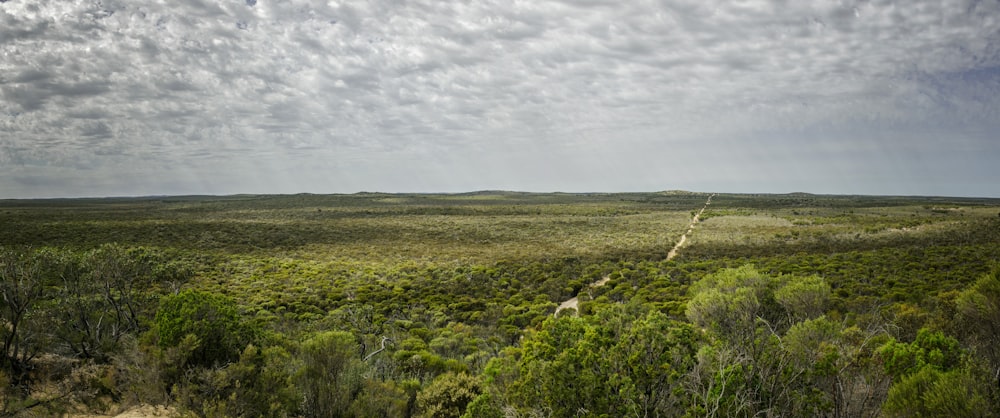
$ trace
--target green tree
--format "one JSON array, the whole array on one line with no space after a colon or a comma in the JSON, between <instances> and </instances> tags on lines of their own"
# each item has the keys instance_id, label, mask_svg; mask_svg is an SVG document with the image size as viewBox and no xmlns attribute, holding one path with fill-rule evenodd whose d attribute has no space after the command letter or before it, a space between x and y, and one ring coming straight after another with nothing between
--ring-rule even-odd
<instances>
[{"instance_id":1,"label":"green tree","mask_svg":"<svg viewBox=\"0 0 1000 418\"><path fill-rule=\"evenodd\" d=\"M484 392L467 405L466 412L461 418L502 418L505 416L499 403L491 392Z\"/></svg>"},{"instance_id":2,"label":"green tree","mask_svg":"<svg viewBox=\"0 0 1000 418\"><path fill-rule=\"evenodd\" d=\"M483 392L483 387L479 379L464 373L447 372L434 379L429 386L418 393L417 398L417 417L436 418L458 418L464 414L467 406Z\"/></svg>"},{"instance_id":3,"label":"green tree","mask_svg":"<svg viewBox=\"0 0 1000 418\"><path fill-rule=\"evenodd\" d=\"M618 393L628 412L641 416L681 416L688 405L682 386L686 375L694 367L696 350L702 342L691 325L672 320L660 312L653 311L632 322L607 353L615 371L628 377L628 381Z\"/></svg>"},{"instance_id":4,"label":"green tree","mask_svg":"<svg viewBox=\"0 0 1000 418\"><path fill-rule=\"evenodd\" d=\"M546 320L541 330L532 341L525 342L521 368L524 372L518 390L525 405L536 405L552 411L556 416L568 416L583 410L593 414L605 414L618 415L614 409L622 405L615 395L628 376L613 373L612 365L605 351L613 344L612 329L594 325L579 317L561 317Z\"/></svg>"},{"instance_id":5,"label":"green tree","mask_svg":"<svg viewBox=\"0 0 1000 418\"><path fill-rule=\"evenodd\" d=\"M831 296L831 288L822 277L814 275L806 277L789 279L788 283L774 292L774 297L790 314L795 321L817 318L826 312Z\"/></svg>"},{"instance_id":6,"label":"green tree","mask_svg":"<svg viewBox=\"0 0 1000 418\"><path fill-rule=\"evenodd\" d=\"M697 414L735 416L763 414L772 415L809 415L832 409L843 390L832 389L833 383L821 385L818 376L825 375L832 379L841 378L840 368L850 363L837 360L844 353L836 344L838 327L826 320L796 322L802 319L821 317L829 299L829 286L819 277L768 277L749 265L733 269L721 269L692 284L686 314L692 323L706 331L707 336L716 342L698 353L698 363L689 379L697 400L693 410Z\"/></svg>"},{"instance_id":7,"label":"green tree","mask_svg":"<svg viewBox=\"0 0 1000 418\"><path fill-rule=\"evenodd\" d=\"M959 366L963 356L963 352L957 340L938 331L923 328L918 331L916 340L911 343L903 343L892 339L878 349L878 354L882 359L886 372L895 378L899 378L916 372L927 366L940 371L949 371Z\"/></svg>"},{"instance_id":8,"label":"green tree","mask_svg":"<svg viewBox=\"0 0 1000 418\"><path fill-rule=\"evenodd\" d=\"M188 408L210 417L286 417L294 414L301 402L299 395L292 384L287 365L290 361L288 353L283 349L276 347L259 349L251 344L243 350L238 361L219 368L201 368L189 373L189 380L175 388L175 397Z\"/></svg>"},{"instance_id":9,"label":"green tree","mask_svg":"<svg viewBox=\"0 0 1000 418\"><path fill-rule=\"evenodd\" d=\"M774 297L774 290L779 284L778 279L763 275L750 265L745 265L735 269L722 269L692 284L689 290L691 297L687 306L686 315L691 322L700 327L712 331L716 337L721 338L733 345L739 346L754 342L758 324L766 325L774 331L785 318L783 310Z\"/></svg>"},{"instance_id":10,"label":"green tree","mask_svg":"<svg viewBox=\"0 0 1000 418\"><path fill-rule=\"evenodd\" d=\"M109 244L78 257L63 253L58 264L58 284L53 307L49 311L54 323L52 328L57 340L63 343L74 356L95 359L105 363L118 349L124 336L137 334L142 331L155 306L156 286L159 282L180 279L185 273L173 269L153 254L141 248L131 249Z\"/></svg>"},{"instance_id":11,"label":"green tree","mask_svg":"<svg viewBox=\"0 0 1000 418\"><path fill-rule=\"evenodd\" d=\"M648 311L640 304L631 303L624 305L609 305L586 317L564 316L546 319L539 331L525 336L520 348L509 348L488 363L484 378L488 385L486 395L477 398L470 408L478 414L490 416L500 415L502 410L515 410L522 414L550 414L554 416L571 416L581 414L600 416L670 416L682 414L689 404L683 387L686 376L695 363L694 354L700 341L693 327L670 319L662 313Z\"/></svg>"},{"instance_id":12,"label":"green tree","mask_svg":"<svg viewBox=\"0 0 1000 418\"><path fill-rule=\"evenodd\" d=\"M991 397L987 386L981 376L976 376L974 371L964 367L943 371L931 365L924 365L918 370L904 376L891 387L886 401L883 406L883 411L887 417L978 417L994 416L1000 411L996 404L996 399Z\"/></svg>"},{"instance_id":13,"label":"green tree","mask_svg":"<svg viewBox=\"0 0 1000 418\"><path fill-rule=\"evenodd\" d=\"M302 363L295 380L304 397L303 413L312 417L336 417L347 416L355 394L361 389L363 365L358 355L358 342L351 333L340 331L330 331L317 334L303 342L299 350L299 358Z\"/></svg>"},{"instance_id":14,"label":"green tree","mask_svg":"<svg viewBox=\"0 0 1000 418\"><path fill-rule=\"evenodd\" d=\"M983 276L970 288L960 293L955 302L956 308L956 324L968 345L973 352L983 357L988 363L992 370L996 384L1000 388L1000 268L991 273Z\"/></svg>"},{"instance_id":15,"label":"green tree","mask_svg":"<svg viewBox=\"0 0 1000 418\"><path fill-rule=\"evenodd\" d=\"M28 370L28 364L40 351L45 344L44 335L39 328L40 321L37 317L37 305L43 300L45 288L46 259L44 254L40 255L35 253L0 248L0 323L0 368L8 373L12 384L21 384Z\"/></svg>"},{"instance_id":16,"label":"green tree","mask_svg":"<svg viewBox=\"0 0 1000 418\"><path fill-rule=\"evenodd\" d=\"M357 417L403 417L410 416L411 407L416 401L415 397L420 385L418 380L407 380L398 384L394 381L380 381L373 379L364 379L361 389L350 406L350 415Z\"/></svg>"},{"instance_id":17,"label":"green tree","mask_svg":"<svg viewBox=\"0 0 1000 418\"><path fill-rule=\"evenodd\" d=\"M996 408L997 390L984 382L989 380L990 372L980 367L962 349L957 340L940 332L923 328L918 331L916 339L910 343L903 343L891 340L877 350L886 370L894 379L883 409L888 416L987 416L1000 411Z\"/></svg>"},{"instance_id":18,"label":"green tree","mask_svg":"<svg viewBox=\"0 0 1000 418\"><path fill-rule=\"evenodd\" d=\"M166 348L179 345L183 340L193 338L194 347L183 362L187 365L209 367L237 361L243 349L254 340L253 330L242 321L235 302L225 296L194 290L187 290L174 295L165 296L161 301L160 308L155 317L155 333L159 347Z\"/></svg>"},{"instance_id":19,"label":"green tree","mask_svg":"<svg viewBox=\"0 0 1000 418\"><path fill-rule=\"evenodd\" d=\"M794 404L794 415L846 417L869 416L877 414L879 402L883 399L888 388L889 378L873 360L873 350L880 338L884 338L884 333L880 329L862 330L856 326L846 327L822 315L818 318L795 323L782 338L782 345L792 360L790 370L800 373L798 383L800 387L795 391L801 396Z\"/></svg>"}]
</instances>

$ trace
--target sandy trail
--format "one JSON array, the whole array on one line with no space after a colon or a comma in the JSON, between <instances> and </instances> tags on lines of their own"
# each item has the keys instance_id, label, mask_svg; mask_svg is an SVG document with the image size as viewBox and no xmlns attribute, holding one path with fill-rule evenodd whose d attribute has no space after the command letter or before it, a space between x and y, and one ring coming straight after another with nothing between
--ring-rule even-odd
<instances>
[{"instance_id":1,"label":"sandy trail","mask_svg":"<svg viewBox=\"0 0 1000 418\"><path fill-rule=\"evenodd\" d=\"M711 200L714 194L709 196L705 204L701 210L694 215L685 233L680 238L676 245L669 252L666 259L668 261L675 257L680 249L685 243L688 236L692 233L695 226L700 220L700 217L711 203Z\"/></svg>"},{"instance_id":2,"label":"sandy trail","mask_svg":"<svg viewBox=\"0 0 1000 418\"><path fill-rule=\"evenodd\" d=\"M183 416L175 408L158 405L158 406L143 404L116 415L86 414L66 414L62 417L69 418L170 418Z\"/></svg>"},{"instance_id":3,"label":"sandy trail","mask_svg":"<svg viewBox=\"0 0 1000 418\"><path fill-rule=\"evenodd\" d=\"M554 315L556 315L562 310L571 308L578 311L578 304L579 302L578 297L574 297L561 303L557 308ZM599 280L590 284L588 288L597 288L602 286L610 280L610 276L604 276Z\"/></svg>"},{"instance_id":4,"label":"sandy trail","mask_svg":"<svg viewBox=\"0 0 1000 418\"><path fill-rule=\"evenodd\" d=\"M712 194L708 198L705 204L700 211L695 214L690 222L686 231L680 238L673 248L669 251L666 260L668 261L676 257L680 249L685 243L688 236L692 233L695 226L699 221L700 217L710 204L712 198L716 194ZM554 313L556 317L561 310L573 308L578 314L578 308L579 302L578 297L574 297L561 303ZM599 280L590 284L589 289L597 288L602 286L610 280L610 276L604 276Z\"/></svg>"}]
</instances>

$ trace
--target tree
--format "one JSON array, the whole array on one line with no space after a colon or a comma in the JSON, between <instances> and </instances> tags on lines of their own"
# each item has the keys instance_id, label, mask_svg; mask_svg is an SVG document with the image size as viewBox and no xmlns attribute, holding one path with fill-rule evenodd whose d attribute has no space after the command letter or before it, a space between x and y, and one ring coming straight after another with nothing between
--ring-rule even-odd
<instances>
[{"instance_id":1,"label":"tree","mask_svg":"<svg viewBox=\"0 0 1000 418\"><path fill-rule=\"evenodd\" d=\"M795 323L782 338L782 346L792 359L791 368L801 372L798 393L804 395L795 405L797 415L815 415L828 414L834 417L875 416L888 388L888 377L873 360L873 348L886 334L879 328L863 330L856 326L846 327L823 316L818 318Z\"/></svg>"},{"instance_id":2,"label":"tree","mask_svg":"<svg viewBox=\"0 0 1000 418\"><path fill-rule=\"evenodd\" d=\"M927 328L923 328L918 331L916 340L911 343L904 343L891 339L876 351L881 358L887 373L897 379L913 373L927 366L942 371L949 371L959 366L963 357L963 352L957 340L939 331L933 331Z\"/></svg>"},{"instance_id":3,"label":"tree","mask_svg":"<svg viewBox=\"0 0 1000 418\"><path fill-rule=\"evenodd\" d=\"M403 417L411 415L411 407L415 402L415 397L420 385L418 380L407 380L399 384L393 381L380 381L370 378L364 380L360 391L352 403L350 409L350 415L357 417Z\"/></svg>"},{"instance_id":4,"label":"tree","mask_svg":"<svg viewBox=\"0 0 1000 418\"><path fill-rule=\"evenodd\" d=\"M34 316L36 304L42 300L44 289L44 257L27 252L16 251L0 248L0 313L0 320L3 324L0 328L0 368L8 373L12 383L19 384L26 375L28 362L36 355L44 344L43 334L36 329L38 322Z\"/></svg>"},{"instance_id":5,"label":"tree","mask_svg":"<svg viewBox=\"0 0 1000 418\"><path fill-rule=\"evenodd\" d=\"M685 313L690 321L701 328L712 331L717 337L737 346L753 342L758 323L775 330L784 319L782 308L774 298L774 290L779 283L778 279L766 276L760 273L750 264L734 269L723 269L711 274L692 284L689 290L691 296Z\"/></svg>"},{"instance_id":6,"label":"tree","mask_svg":"<svg viewBox=\"0 0 1000 418\"><path fill-rule=\"evenodd\" d=\"M425 418L457 418L462 416L467 406L484 391L481 382L476 378L464 373L447 372L434 379L431 384L417 395L417 417Z\"/></svg>"},{"instance_id":7,"label":"tree","mask_svg":"<svg viewBox=\"0 0 1000 418\"><path fill-rule=\"evenodd\" d=\"M806 277L789 279L789 283L773 292L775 299L790 313L793 321L798 321L817 318L826 312L831 295L831 288L822 277L814 275Z\"/></svg>"},{"instance_id":8,"label":"tree","mask_svg":"<svg viewBox=\"0 0 1000 418\"><path fill-rule=\"evenodd\" d=\"M688 324L672 320L665 315L634 303L605 307L586 317L551 317L543 323L540 330L525 337L520 347L509 348L490 361L485 372L487 391L470 405L476 416L502 416L505 410L527 415L570 416L584 414L599 416L675 416L683 414L689 403L682 386L686 375L695 363L694 356L700 341L694 328Z\"/></svg>"},{"instance_id":9,"label":"tree","mask_svg":"<svg viewBox=\"0 0 1000 418\"><path fill-rule=\"evenodd\" d=\"M155 317L155 329L158 345L162 348L177 346L187 339L194 347L184 361L185 365L209 367L237 361L242 351L254 338L252 330L242 322L235 302L224 296L200 291L189 290L167 296L161 300L160 308Z\"/></svg>"},{"instance_id":10,"label":"tree","mask_svg":"<svg viewBox=\"0 0 1000 418\"><path fill-rule=\"evenodd\" d=\"M995 389L985 383L989 372L982 369L962 349L957 340L940 332L923 328L918 331L916 340L908 344L891 340L878 349L878 355L882 359L885 369L894 379L883 409L887 416L986 416L989 411L998 412L995 407L997 394Z\"/></svg>"},{"instance_id":11,"label":"tree","mask_svg":"<svg viewBox=\"0 0 1000 418\"><path fill-rule=\"evenodd\" d=\"M358 355L358 343L351 333L340 331L330 331L317 334L302 343L299 349L299 354L302 364L296 375L295 381L304 396L303 411L309 417L346 417L354 396L360 389L362 381L361 374L363 365Z\"/></svg>"},{"instance_id":12,"label":"tree","mask_svg":"<svg viewBox=\"0 0 1000 418\"><path fill-rule=\"evenodd\" d=\"M175 387L175 396L190 409L209 417L284 417L294 414L302 401L291 382L291 377L287 372L287 365L290 360L287 352L278 347L259 349L250 343L242 352L238 361L219 368L198 368L187 374L189 380Z\"/></svg>"},{"instance_id":13,"label":"tree","mask_svg":"<svg viewBox=\"0 0 1000 418\"><path fill-rule=\"evenodd\" d=\"M632 322L617 342L607 353L617 372L628 377L628 381L619 394L628 412L641 416L681 416L687 407L687 398L680 393L684 378L694 365L696 352L701 341L691 325L672 320L658 311L654 311Z\"/></svg>"},{"instance_id":14,"label":"tree","mask_svg":"<svg viewBox=\"0 0 1000 418\"><path fill-rule=\"evenodd\" d=\"M847 392L844 388L843 373L853 365L855 351L840 343L840 327L822 317L830 296L830 286L820 277L767 277L748 264L735 269L723 269L708 275L692 285L686 313L690 321L702 329L715 342L698 353L698 363L690 377L691 390L698 395L694 411L700 414L730 416L765 414L770 415L810 415L831 410L840 415Z\"/></svg>"},{"instance_id":15,"label":"tree","mask_svg":"<svg viewBox=\"0 0 1000 418\"><path fill-rule=\"evenodd\" d=\"M971 350L984 358L992 369L993 379L1000 388L1000 268L991 273L983 276L971 287L959 294L956 300L956 322Z\"/></svg>"},{"instance_id":16,"label":"tree","mask_svg":"<svg viewBox=\"0 0 1000 418\"><path fill-rule=\"evenodd\" d=\"M994 399L990 399L989 389L980 376L976 376L973 370L966 367L943 371L931 365L925 365L918 370L903 377L891 387L886 401L883 406L883 411L887 417L965 417L988 416L999 412Z\"/></svg>"},{"instance_id":17,"label":"tree","mask_svg":"<svg viewBox=\"0 0 1000 418\"><path fill-rule=\"evenodd\" d=\"M814 416L833 411L833 416L844 416L842 405L845 397L843 381L847 378L845 371L848 367L851 360L849 349L842 341L840 324L829 320L824 316L811 320L807 320L793 324L782 339L782 345L787 355L791 357L790 368L798 373L800 387L796 391L802 395L801 401L794 404L796 415L809 415Z\"/></svg>"},{"instance_id":18,"label":"tree","mask_svg":"<svg viewBox=\"0 0 1000 418\"><path fill-rule=\"evenodd\" d=\"M57 288L55 296L57 305L50 310L54 323L53 329L56 339L64 344L75 357L96 359L104 363L119 347L124 336L137 334L143 330L143 320L152 315L156 295L151 290L158 281L177 278L183 274L166 267L150 253L142 249L128 249L115 245L104 245L79 257L66 254L60 257Z\"/></svg>"},{"instance_id":19,"label":"tree","mask_svg":"<svg viewBox=\"0 0 1000 418\"><path fill-rule=\"evenodd\" d=\"M36 251L24 250L14 250L0 247L0 416L19 416L27 411L54 413L48 408L59 407L60 402L82 394L85 390L79 388L79 384L70 377L49 387L47 391L34 391L28 386L36 379L44 379L52 376L35 368L33 361L47 347L51 345L47 319L43 308L49 295L47 289L53 281L59 265L59 253L46 249Z\"/></svg>"}]
</instances>

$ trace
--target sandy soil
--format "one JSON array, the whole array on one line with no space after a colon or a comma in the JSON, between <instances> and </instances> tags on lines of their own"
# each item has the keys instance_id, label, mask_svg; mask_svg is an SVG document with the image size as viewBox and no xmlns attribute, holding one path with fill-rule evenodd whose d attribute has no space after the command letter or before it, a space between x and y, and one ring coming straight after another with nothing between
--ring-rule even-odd
<instances>
[{"instance_id":1,"label":"sandy soil","mask_svg":"<svg viewBox=\"0 0 1000 418\"><path fill-rule=\"evenodd\" d=\"M557 308L554 314L555 316L562 310L571 308L578 311L578 305L579 301L577 297L574 297L561 303ZM597 288L602 286L610 280L610 276L604 276L603 278L589 285L590 288Z\"/></svg>"},{"instance_id":2,"label":"sandy soil","mask_svg":"<svg viewBox=\"0 0 1000 418\"><path fill-rule=\"evenodd\" d=\"M70 414L64 415L64 418L176 418L182 416L173 408L167 407L160 405L141 405L130 409L117 415L78 414Z\"/></svg>"}]
</instances>

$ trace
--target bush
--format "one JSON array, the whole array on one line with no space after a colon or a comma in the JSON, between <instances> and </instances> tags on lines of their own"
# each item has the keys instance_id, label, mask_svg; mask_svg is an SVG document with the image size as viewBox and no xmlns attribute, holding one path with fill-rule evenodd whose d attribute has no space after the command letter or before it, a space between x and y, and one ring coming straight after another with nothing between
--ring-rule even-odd
<instances>
[{"instance_id":1,"label":"bush","mask_svg":"<svg viewBox=\"0 0 1000 418\"><path fill-rule=\"evenodd\" d=\"M476 378L463 373L458 374L449 372L437 377L429 386L419 393L417 397L418 417L451 418L458 418L465 412L466 406L484 392L481 382Z\"/></svg>"},{"instance_id":2,"label":"bush","mask_svg":"<svg viewBox=\"0 0 1000 418\"><path fill-rule=\"evenodd\" d=\"M982 376L975 376L973 371L966 367L944 372L930 365L925 365L919 370L903 378L891 387L886 401L883 406L883 411L887 417L964 417L987 416L991 410L996 413L996 407L992 406L986 381Z\"/></svg>"},{"instance_id":3,"label":"bush","mask_svg":"<svg viewBox=\"0 0 1000 418\"><path fill-rule=\"evenodd\" d=\"M878 349L878 354L881 358L886 372L894 378L906 376L928 366L940 371L949 371L959 366L963 353L958 341L938 331L932 331L926 328L922 328L918 332L916 340L911 343L902 343L892 339Z\"/></svg>"},{"instance_id":4,"label":"bush","mask_svg":"<svg viewBox=\"0 0 1000 418\"><path fill-rule=\"evenodd\" d=\"M280 348L274 347L261 350L249 344L242 353L238 362L232 363L223 368L203 369L197 370L184 385L175 387L175 394L186 408L199 412L207 417L286 417L294 414L301 400L294 388L285 367L289 360L288 353Z\"/></svg>"},{"instance_id":5,"label":"bush","mask_svg":"<svg viewBox=\"0 0 1000 418\"><path fill-rule=\"evenodd\" d=\"M243 349L253 340L251 331L241 320L235 302L221 295L198 291L189 290L163 298L155 318L157 341L160 348L168 348L176 346L191 335L195 338L195 346L185 361L186 365L210 367L238 360Z\"/></svg>"},{"instance_id":6,"label":"bush","mask_svg":"<svg viewBox=\"0 0 1000 418\"><path fill-rule=\"evenodd\" d=\"M299 357L304 363L296 376L296 381L304 397L304 412L306 416L323 417L332 417L345 416L352 402L352 396L361 389L362 379L361 375L363 366L359 358L357 341L351 333L340 331L321 332L302 343L300 350Z\"/></svg>"}]
</instances>

